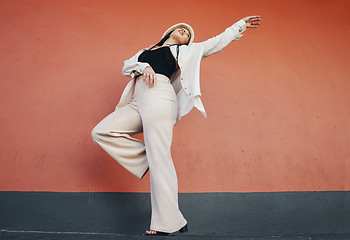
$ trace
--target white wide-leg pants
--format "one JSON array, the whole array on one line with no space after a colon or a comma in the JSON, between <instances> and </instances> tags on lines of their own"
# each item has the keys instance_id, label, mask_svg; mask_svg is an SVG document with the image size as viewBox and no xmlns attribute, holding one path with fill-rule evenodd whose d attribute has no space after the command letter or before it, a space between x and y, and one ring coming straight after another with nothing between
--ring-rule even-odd
<instances>
[{"instance_id":1,"label":"white wide-leg pants","mask_svg":"<svg viewBox=\"0 0 350 240\"><path fill-rule=\"evenodd\" d=\"M149 88L143 81L141 76L136 81L134 92L131 102L125 106L113 112L101 121L92 131L92 137L94 141L106 151L109 155L130 172L140 179L144 176L148 169L150 173L151 201L152 212L150 229L158 231L171 233L177 231L187 224L187 222L181 213L178 206L178 188L177 177L170 150L172 141L173 128L176 123L178 112L177 98L173 87L168 78L163 75L157 74L157 81L156 85ZM131 137L132 134L143 132L144 138L144 142Z\"/></svg>"}]
</instances>

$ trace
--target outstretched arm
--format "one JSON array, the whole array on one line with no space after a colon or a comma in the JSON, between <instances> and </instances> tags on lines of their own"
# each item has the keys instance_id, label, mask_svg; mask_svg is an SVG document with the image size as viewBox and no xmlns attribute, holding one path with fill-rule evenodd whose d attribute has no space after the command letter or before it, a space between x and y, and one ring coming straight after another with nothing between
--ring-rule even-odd
<instances>
[{"instance_id":1,"label":"outstretched arm","mask_svg":"<svg viewBox=\"0 0 350 240\"><path fill-rule=\"evenodd\" d=\"M260 16L249 16L242 19L226 29L224 32L218 35L203 42L199 43L197 43L202 49L202 59L207 57L218 52L222 51L228 44L234 40L238 40L242 35L243 37L242 33L247 29L245 28L257 28L260 24L260 20L261 20Z\"/></svg>"}]
</instances>

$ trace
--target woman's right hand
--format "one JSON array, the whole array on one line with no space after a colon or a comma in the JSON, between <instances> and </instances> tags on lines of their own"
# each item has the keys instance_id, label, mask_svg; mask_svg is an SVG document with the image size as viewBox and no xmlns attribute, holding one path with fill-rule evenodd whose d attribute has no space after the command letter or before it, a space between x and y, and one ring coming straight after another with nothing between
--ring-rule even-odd
<instances>
[{"instance_id":1,"label":"woman's right hand","mask_svg":"<svg viewBox=\"0 0 350 240\"><path fill-rule=\"evenodd\" d=\"M148 66L149 67L144 68L143 73L143 81L147 84L145 85L149 85L149 87L152 87L152 85L156 85L156 75L152 67Z\"/></svg>"}]
</instances>

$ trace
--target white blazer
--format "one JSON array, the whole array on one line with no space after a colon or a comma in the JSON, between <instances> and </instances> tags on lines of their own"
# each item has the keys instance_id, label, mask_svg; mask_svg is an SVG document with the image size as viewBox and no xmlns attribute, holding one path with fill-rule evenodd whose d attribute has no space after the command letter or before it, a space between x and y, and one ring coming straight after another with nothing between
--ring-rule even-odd
<instances>
[{"instance_id":1,"label":"white blazer","mask_svg":"<svg viewBox=\"0 0 350 240\"><path fill-rule=\"evenodd\" d=\"M178 62L180 69L173 74L170 78L177 95L179 110L177 121L179 121L181 117L187 114L194 106L206 117L207 115L201 100L200 83L200 64L201 60L224 49L231 41L240 39L246 29L246 22L242 19L229 27L222 33L205 41L198 43L191 43L189 46L185 45L180 45L179 49ZM138 56L146 49L142 49L132 57L124 62L122 73L133 78L127 85L124 90L116 109L123 107L130 102L133 95L135 80L138 76L142 74L145 67L149 66L149 63L138 62ZM175 57L177 55L176 50L177 46L174 45L169 47Z\"/></svg>"}]
</instances>

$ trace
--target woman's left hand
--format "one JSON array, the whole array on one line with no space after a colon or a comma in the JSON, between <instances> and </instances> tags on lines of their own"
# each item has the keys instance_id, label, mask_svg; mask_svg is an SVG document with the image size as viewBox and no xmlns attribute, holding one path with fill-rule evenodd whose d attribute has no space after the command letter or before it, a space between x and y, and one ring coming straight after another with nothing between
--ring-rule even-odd
<instances>
[{"instance_id":1,"label":"woman's left hand","mask_svg":"<svg viewBox=\"0 0 350 240\"><path fill-rule=\"evenodd\" d=\"M255 28L259 27L256 25L260 25L260 20L261 20L260 16L249 16L242 19L246 22L247 28L249 27L250 28Z\"/></svg>"}]
</instances>

